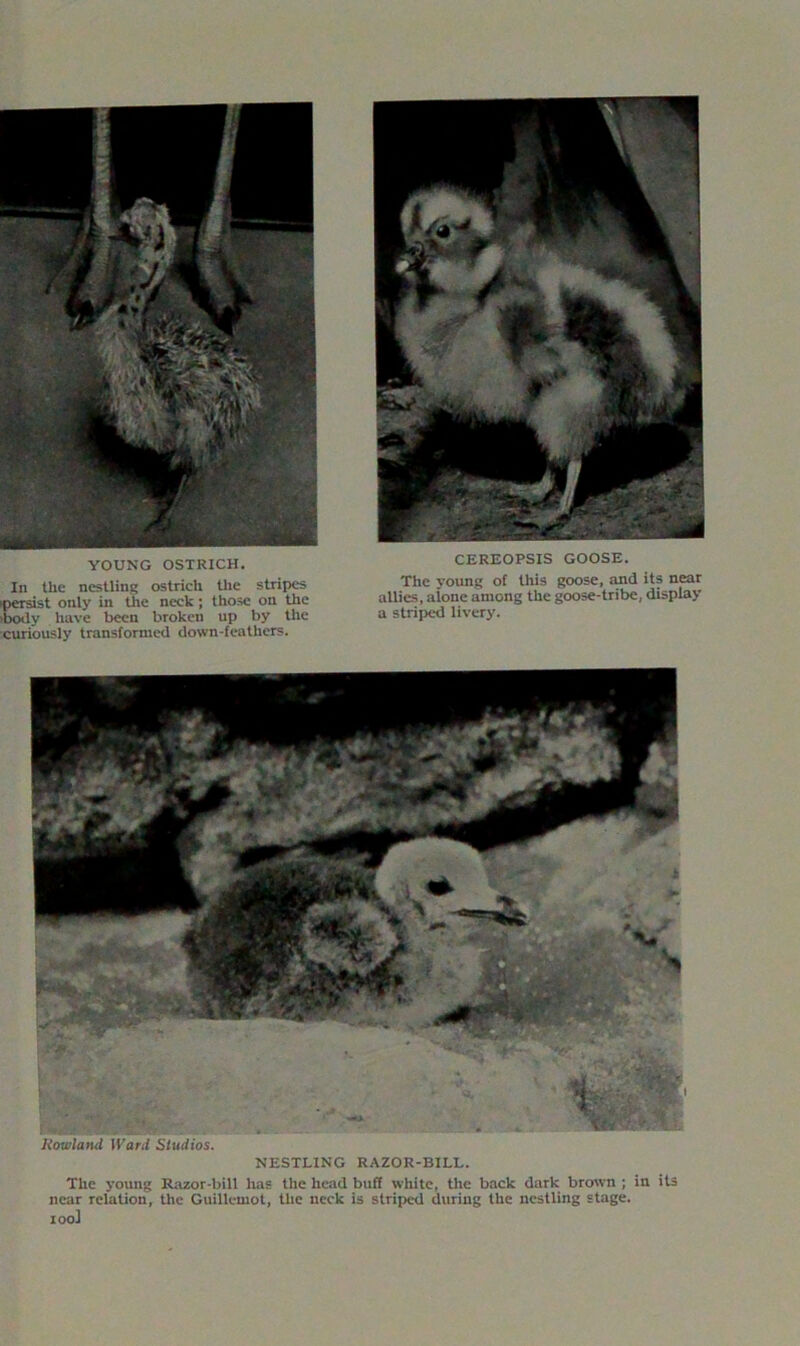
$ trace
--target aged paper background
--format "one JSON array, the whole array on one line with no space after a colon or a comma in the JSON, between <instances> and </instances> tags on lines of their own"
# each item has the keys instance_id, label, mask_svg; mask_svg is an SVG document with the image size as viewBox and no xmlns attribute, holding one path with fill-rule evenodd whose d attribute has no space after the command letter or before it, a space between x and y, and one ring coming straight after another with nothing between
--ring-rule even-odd
<instances>
[{"instance_id":1,"label":"aged paper background","mask_svg":"<svg viewBox=\"0 0 800 1346\"><path fill-rule=\"evenodd\" d=\"M669 1203L543 1221L520 1209L428 1215L319 1213L272 1225L219 1212L202 1220L175 1214L147 1241L123 1221L99 1220L78 1237L44 1228L43 1195L70 1162L41 1163L36 1106L26 681L31 674L186 672L180 641L161 650L93 647L91 665L81 647L2 651L4 943L6 1151L13 1241L8 1339L20 1346L251 1342L411 1343L428 1346L581 1342L590 1346L787 1345L792 1340L791 1179L788 1089L793 1063L789 814L793 792L790 679L794 663L793 401L796 336L796 20L789 5L541 2L344 5L78 0L5 0L0 96L5 107L187 102L314 100L320 546L269 560L309 574L317 597L313 626L274 652L240 646L201 667L208 672L292 670L676 666L678 670L684 935L685 1128L676 1133L409 1138L410 1153L467 1153L487 1169L676 1172L680 1184ZM594 95L699 94L707 539L625 545L632 564L704 572L704 602L684 611L546 613L503 627L503 642L383 629L371 618L374 594L434 547L375 545L371 164L371 104L378 99ZM81 566L81 553L0 555L3 582ZM269 1153L363 1153L364 1139L345 1135L317 1145L303 1137L269 1141ZM264 1140L226 1138L218 1153L221 1169L267 1151ZM402 1137L373 1141L373 1151L406 1152Z\"/></svg>"}]
</instances>

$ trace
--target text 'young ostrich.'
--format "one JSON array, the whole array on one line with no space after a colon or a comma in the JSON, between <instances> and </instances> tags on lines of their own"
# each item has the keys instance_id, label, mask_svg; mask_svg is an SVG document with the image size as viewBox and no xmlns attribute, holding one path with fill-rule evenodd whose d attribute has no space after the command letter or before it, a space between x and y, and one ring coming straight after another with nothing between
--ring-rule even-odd
<instances>
[{"instance_id":1,"label":"text 'young ostrich.'","mask_svg":"<svg viewBox=\"0 0 800 1346\"><path fill-rule=\"evenodd\" d=\"M171 265L177 240L166 207L141 197L120 219L120 236L135 246L137 254L132 283L126 297L106 307L96 325L96 338L104 375L102 399L102 416L129 446L154 450L182 475L176 490L152 523L165 524L190 475L208 466L239 437L251 412L260 404L260 394L251 368L222 335L170 316L147 320L146 311Z\"/></svg>"}]
</instances>

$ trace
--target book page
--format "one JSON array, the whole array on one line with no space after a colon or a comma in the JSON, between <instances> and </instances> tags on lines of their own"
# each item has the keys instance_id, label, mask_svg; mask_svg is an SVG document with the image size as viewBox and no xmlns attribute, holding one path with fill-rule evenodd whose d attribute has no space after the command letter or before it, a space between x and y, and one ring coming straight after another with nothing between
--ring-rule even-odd
<instances>
[{"instance_id":1,"label":"book page","mask_svg":"<svg viewBox=\"0 0 800 1346\"><path fill-rule=\"evenodd\" d=\"M794 520L795 152L790 75L798 25L788 7L599 4L332 6L30 0L5 17L0 93L3 372L0 396L0 646L4 853L4 1338L17 1346L248 1341L455 1344L786 1343L794 1339L791 968L795 844L791 829Z\"/></svg>"}]
</instances>

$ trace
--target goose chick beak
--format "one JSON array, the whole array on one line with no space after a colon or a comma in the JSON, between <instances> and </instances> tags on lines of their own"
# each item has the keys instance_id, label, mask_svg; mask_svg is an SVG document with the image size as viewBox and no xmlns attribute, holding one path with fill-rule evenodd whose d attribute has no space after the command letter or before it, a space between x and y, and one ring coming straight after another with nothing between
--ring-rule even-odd
<instances>
[{"instance_id":1,"label":"goose chick beak","mask_svg":"<svg viewBox=\"0 0 800 1346\"><path fill-rule=\"evenodd\" d=\"M414 243L407 248L400 256L397 261L395 267L396 274L402 275L410 271L420 270L425 260L425 253L423 245L419 243Z\"/></svg>"}]
</instances>

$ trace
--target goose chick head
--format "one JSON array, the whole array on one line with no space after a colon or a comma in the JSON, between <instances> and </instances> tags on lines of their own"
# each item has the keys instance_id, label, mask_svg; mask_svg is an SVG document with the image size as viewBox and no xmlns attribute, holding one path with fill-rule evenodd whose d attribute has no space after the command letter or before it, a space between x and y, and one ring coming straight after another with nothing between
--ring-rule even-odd
<instances>
[{"instance_id":1,"label":"goose chick head","mask_svg":"<svg viewBox=\"0 0 800 1346\"><path fill-rule=\"evenodd\" d=\"M403 279L407 287L453 294L479 295L497 274L503 261L503 250L495 237L495 222L491 211L478 197L454 187L442 184L411 193L402 210L400 222L406 248L396 262L395 270Z\"/></svg>"}]
</instances>

